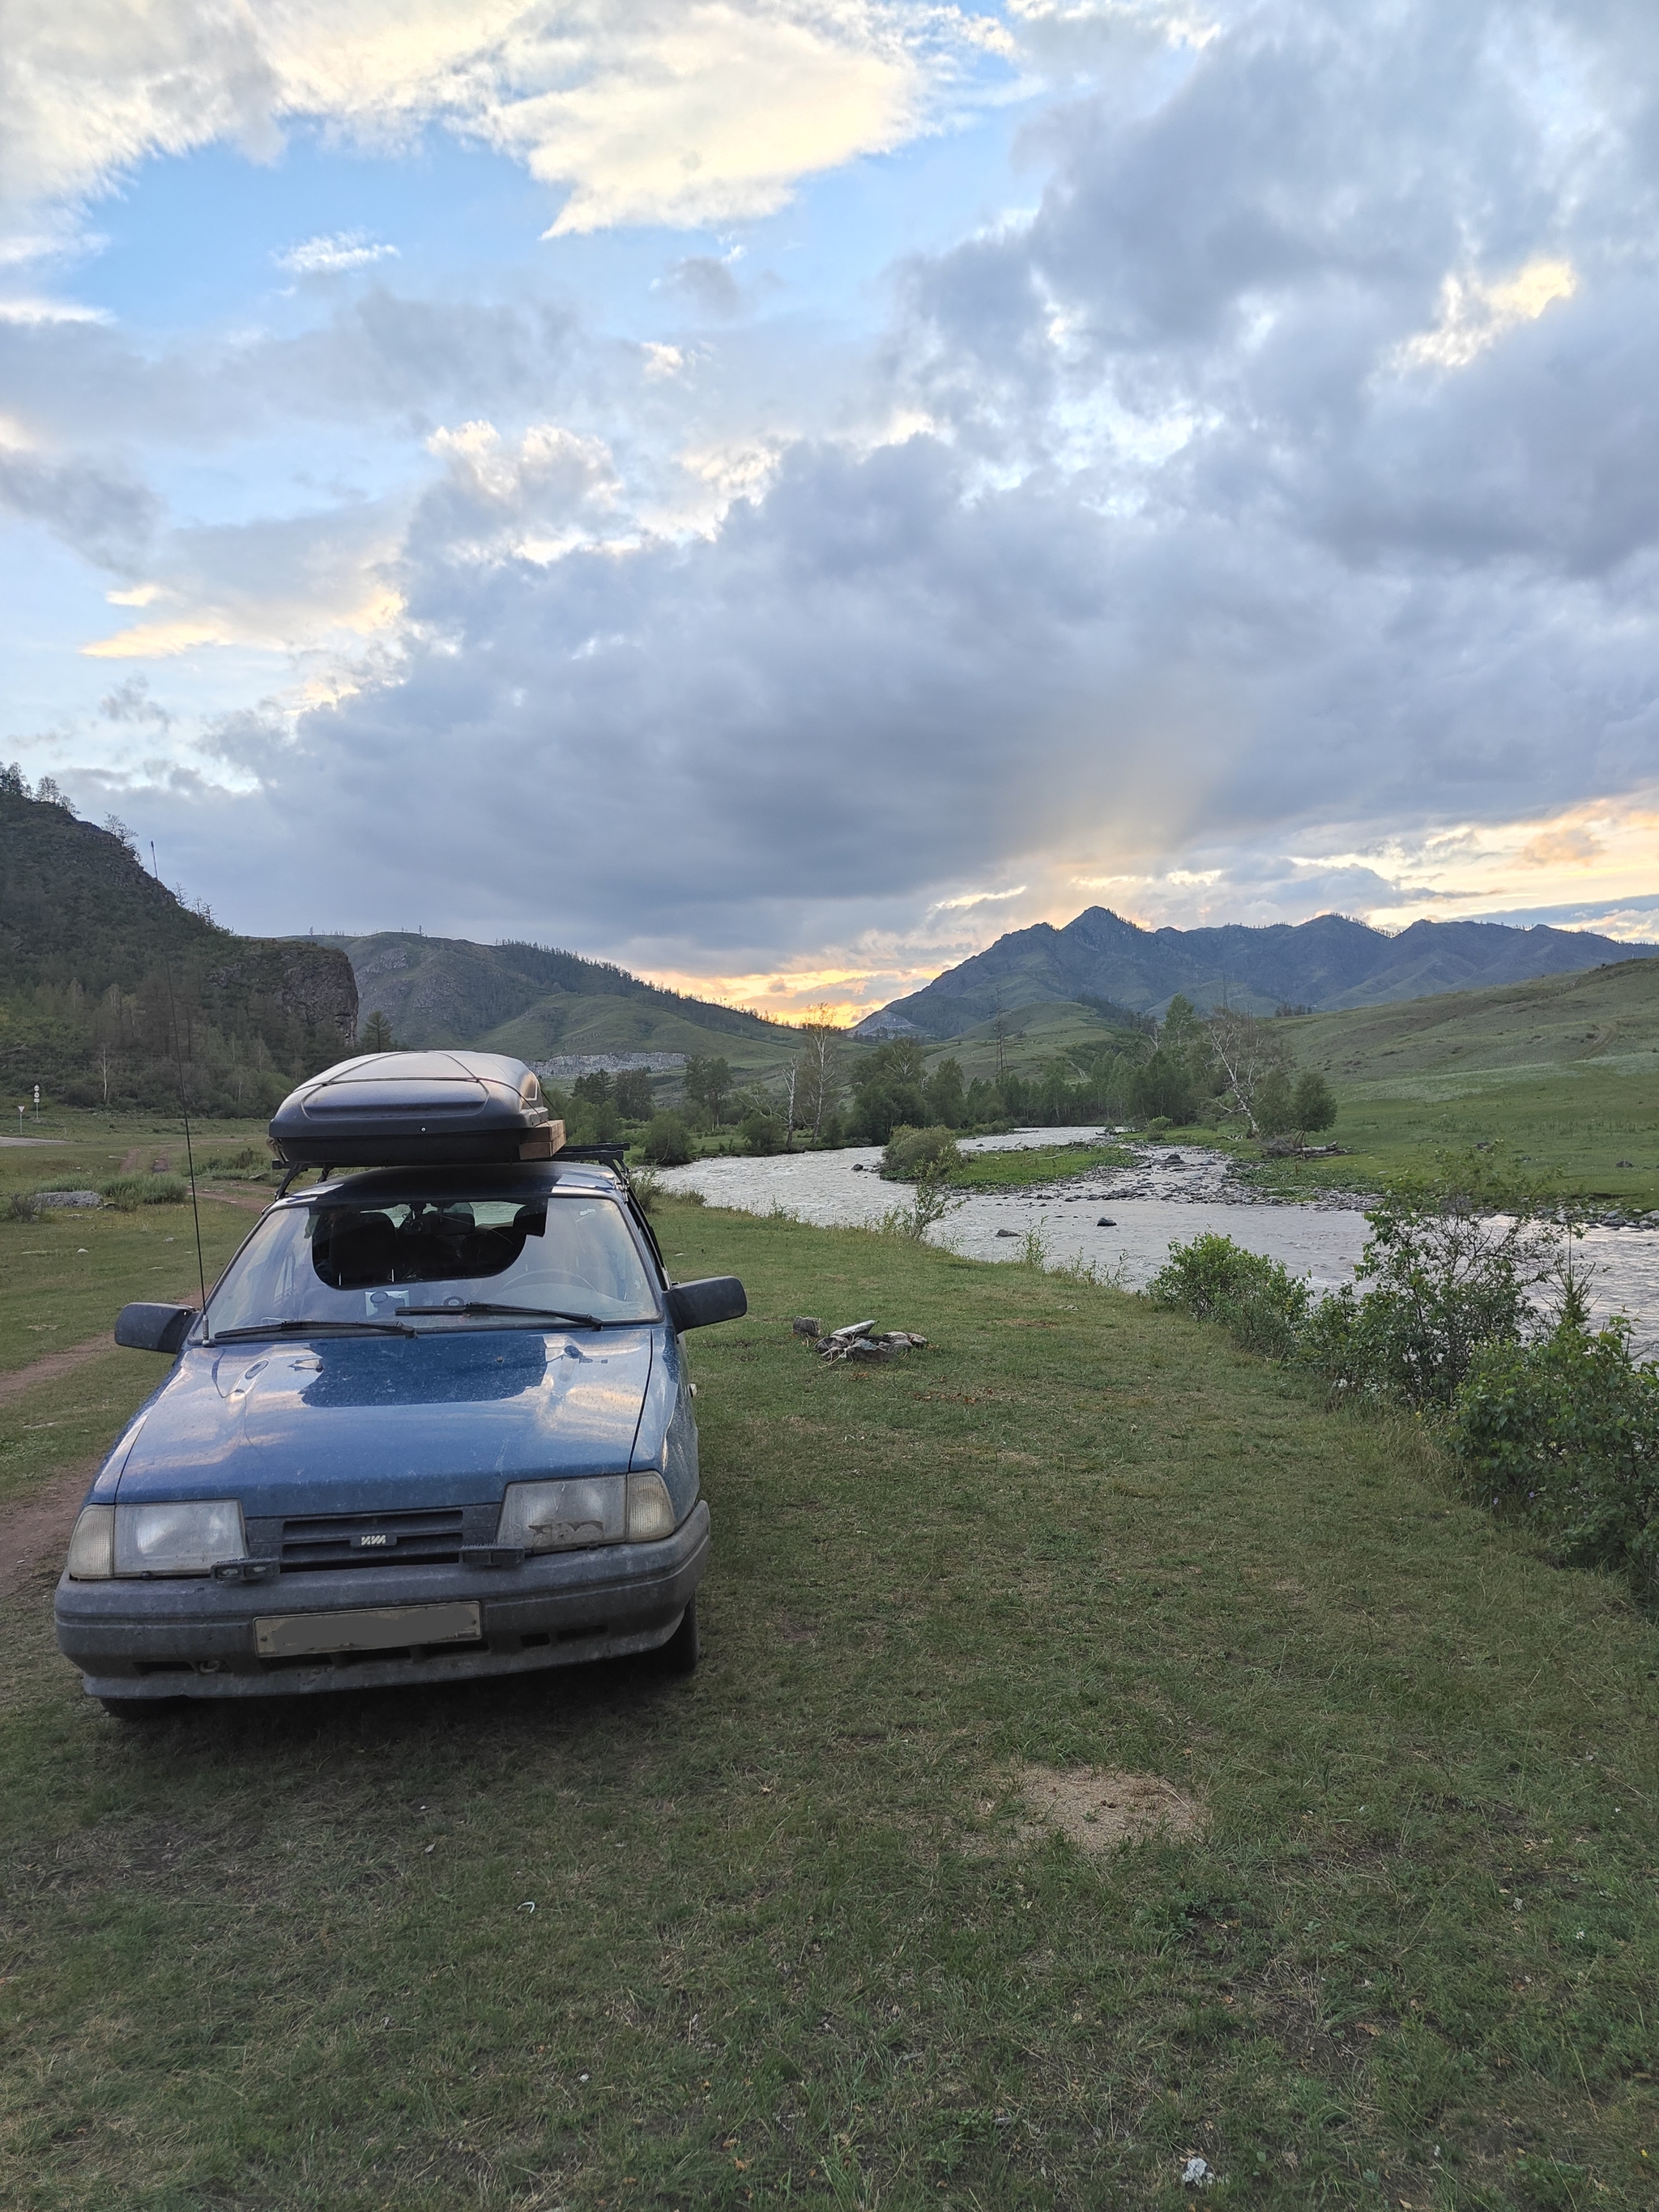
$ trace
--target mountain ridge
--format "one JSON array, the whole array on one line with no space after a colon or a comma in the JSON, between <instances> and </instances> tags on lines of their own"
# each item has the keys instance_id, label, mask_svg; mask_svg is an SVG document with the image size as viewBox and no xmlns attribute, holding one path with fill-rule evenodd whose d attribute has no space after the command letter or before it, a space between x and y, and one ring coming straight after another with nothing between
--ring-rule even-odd
<instances>
[{"instance_id":1,"label":"mountain ridge","mask_svg":"<svg viewBox=\"0 0 1659 2212\"><path fill-rule=\"evenodd\" d=\"M951 1036L1016 1007L1047 1000L1106 1000L1139 1014L1160 1013L1176 994L1186 995L1203 1012L1224 1002L1243 1011L1270 1014L1284 1005L1324 1012L1502 984L1654 957L1659 946L1624 944L1589 933L1476 921L1418 921L1393 935L1347 916L1325 914L1300 924L1147 930L1103 907L1091 907L1062 927L1041 922L1007 934L922 988L865 1018L854 1033L868 1037L909 1033L936 1038Z\"/></svg>"},{"instance_id":2,"label":"mountain ridge","mask_svg":"<svg viewBox=\"0 0 1659 2212\"><path fill-rule=\"evenodd\" d=\"M662 1050L746 1056L763 1062L791 1047L791 1031L763 1017L653 985L613 963L517 939L488 945L407 932L379 932L358 937L331 935L316 941L340 949L351 963L364 1021L378 1012L386 1015L400 1045L416 1048L465 1047L501 1051L532 1062L565 1053Z\"/></svg>"}]
</instances>

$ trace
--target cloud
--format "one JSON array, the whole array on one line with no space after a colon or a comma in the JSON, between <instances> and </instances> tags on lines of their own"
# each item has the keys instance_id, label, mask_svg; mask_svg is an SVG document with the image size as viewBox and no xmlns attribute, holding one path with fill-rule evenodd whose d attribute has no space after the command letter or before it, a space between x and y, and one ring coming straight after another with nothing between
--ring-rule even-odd
<instances>
[{"instance_id":1,"label":"cloud","mask_svg":"<svg viewBox=\"0 0 1659 2212\"><path fill-rule=\"evenodd\" d=\"M102 660L170 659L205 646L240 646L284 655L326 651L351 655L389 629L402 606L392 571L407 518L403 508L367 503L244 525L176 530L155 550L155 568L138 590L112 596L116 603L141 606L148 618L82 646L85 657Z\"/></svg>"},{"instance_id":2,"label":"cloud","mask_svg":"<svg viewBox=\"0 0 1659 2212\"><path fill-rule=\"evenodd\" d=\"M1566 259L1535 256L1507 280L1484 282L1478 277L1449 274L1443 281L1436 327L1410 337L1397 350L1395 358L1401 367L1428 366L1464 369L1512 329L1539 318L1553 302L1571 299L1578 289L1578 276Z\"/></svg>"},{"instance_id":3,"label":"cloud","mask_svg":"<svg viewBox=\"0 0 1659 2212\"><path fill-rule=\"evenodd\" d=\"M890 322L868 345L737 322L698 341L696 375L645 376L635 337L605 343L556 310L408 300L374 280L306 332L149 373L110 331L9 333L40 426L70 382L146 421L188 422L412 422L417 469L374 512L179 534L127 572L155 591L108 657L206 634L292 650L331 621L350 684L251 735L221 721L205 754L258 780L245 799L178 785L193 881L258 853L268 904L248 922L379 921L428 886L427 926L538 933L667 969L751 981L897 975L1097 897L1158 921L1510 908L1592 898L1623 913L1651 882L1659 529L1659 288L1651 252L1658 138L1642 105L1656 47L1644 16L1541 7L1525 37L1506 8L1272 1L1241 9L1022 9L1012 35L1064 40L1080 88L1031 131L1035 202L894 271ZM668 17L631 15L644 88L580 136L565 95L620 67L618 17L554 12L562 45L523 143L585 147L572 223L615 217L637 185L659 209L684 206L655 160L607 167L636 117L707 86L692 61L722 50L707 9L684 12L684 72L666 70ZM755 70L823 41L880 55L894 20L853 11L769 16ZM371 39L351 129L402 127L420 106L382 100ZM530 86L528 36L512 10L493 17L496 82ZM671 288L709 313L727 296L697 255L675 264ZM725 191L770 190L764 137L752 173L714 162ZM718 91L715 137L753 95L747 78Z\"/></svg>"},{"instance_id":4,"label":"cloud","mask_svg":"<svg viewBox=\"0 0 1659 2212\"><path fill-rule=\"evenodd\" d=\"M1528 842L1518 856L1523 864L1537 867L1586 866L1595 862L1606 850L1603 842L1582 827L1567 827L1542 832Z\"/></svg>"},{"instance_id":5,"label":"cloud","mask_svg":"<svg viewBox=\"0 0 1659 2212\"><path fill-rule=\"evenodd\" d=\"M302 276L337 274L356 270L398 255L398 248L390 244L371 242L362 231L352 231L312 237L276 256L276 265L286 272Z\"/></svg>"},{"instance_id":6,"label":"cloud","mask_svg":"<svg viewBox=\"0 0 1659 2212\"><path fill-rule=\"evenodd\" d=\"M679 292L694 307L704 314L721 319L731 319L741 313L744 297L728 259L706 254L684 257L674 263L664 280L665 286Z\"/></svg>"},{"instance_id":7,"label":"cloud","mask_svg":"<svg viewBox=\"0 0 1659 2212\"><path fill-rule=\"evenodd\" d=\"M143 557L160 519L161 505L151 489L123 462L86 456L59 457L0 438L0 512L40 525L99 568L128 573Z\"/></svg>"},{"instance_id":8,"label":"cloud","mask_svg":"<svg viewBox=\"0 0 1659 2212\"><path fill-rule=\"evenodd\" d=\"M100 700L98 711L103 718L113 723L138 726L149 725L163 729L172 726L176 718L150 696L148 678L141 672L131 676Z\"/></svg>"},{"instance_id":9,"label":"cloud","mask_svg":"<svg viewBox=\"0 0 1659 2212\"><path fill-rule=\"evenodd\" d=\"M26 328L68 324L106 324L112 319L106 311L77 302L29 295L0 298L0 322Z\"/></svg>"},{"instance_id":10,"label":"cloud","mask_svg":"<svg viewBox=\"0 0 1659 2212\"><path fill-rule=\"evenodd\" d=\"M625 222L694 223L760 215L781 205L800 178L896 145L926 125L934 82L945 86L985 44L970 15L890 0L287 0L208 10L182 0L90 18L35 0L13 0L0 70L9 138L0 155L0 204L19 209L92 198L144 160L222 142L239 145L254 160L275 159L292 125L317 122L362 147L394 152L434 125L495 147L568 195L552 229L568 234Z\"/></svg>"}]
</instances>

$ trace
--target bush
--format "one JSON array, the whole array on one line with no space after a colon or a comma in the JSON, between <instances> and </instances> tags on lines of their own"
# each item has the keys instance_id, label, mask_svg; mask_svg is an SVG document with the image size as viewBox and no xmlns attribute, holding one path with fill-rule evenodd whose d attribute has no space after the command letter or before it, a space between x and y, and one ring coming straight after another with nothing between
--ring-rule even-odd
<instances>
[{"instance_id":1,"label":"bush","mask_svg":"<svg viewBox=\"0 0 1659 2212\"><path fill-rule=\"evenodd\" d=\"M1248 1250L1225 1236L1206 1232L1185 1245L1172 1245L1166 1264L1147 1286L1146 1295L1153 1304L1222 1323L1243 1349L1284 1360L1297 1354L1309 1316L1310 1293L1307 1282L1291 1274L1282 1264Z\"/></svg>"},{"instance_id":2,"label":"bush","mask_svg":"<svg viewBox=\"0 0 1659 2212\"><path fill-rule=\"evenodd\" d=\"M211 1152L200 1162L201 1174L238 1180L258 1180L273 1172L276 1165L268 1150L249 1143L231 1152Z\"/></svg>"},{"instance_id":3,"label":"bush","mask_svg":"<svg viewBox=\"0 0 1659 2212\"><path fill-rule=\"evenodd\" d=\"M100 1194L106 1203L117 1210L136 1211L144 1205L182 1204L189 1195L189 1186L184 1178L178 1176L135 1173L118 1176L100 1186Z\"/></svg>"},{"instance_id":4,"label":"bush","mask_svg":"<svg viewBox=\"0 0 1659 2212\"><path fill-rule=\"evenodd\" d=\"M1546 1529L1572 1563L1626 1569L1652 1592L1659 1583L1659 1369L1632 1358L1626 1322L1592 1334L1572 1307L1548 1337L1530 1345L1492 1343L1478 1352L1453 1404L1449 1442L1470 1488L1494 1508L1522 1515Z\"/></svg>"},{"instance_id":5,"label":"bush","mask_svg":"<svg viewBox=\"0 0 1659 2212\"><path fill-rule=\"evenodd\" d=\"M785 1150L785 1132L781 1124L771 1115L756 1109L744 1115L738 1127L738 1135L743 1151L753 1156L772 1156Z\"/></svg>"},{"instance_id":6,"label":"bush","mask_svg":"<svg viewBox=\"0 0 1659 2212\"><path fill-rule=\"evenodd\" d=\"M962 1165L962 1158L952 1128L944 1126L920 1128L902 1125L895 1127L885 1146L880 1172L884 1180L915 1181L924 1170L933 1170L939 1179L947 1179Z\"/></svg>"},{"instance_id":7,"label":"bush","mask_svg":"<svg viewBox=\"0 0 1659 2212\"><path fill-rule=\"evenodd\" d=\"M1366 1216L1371 1230L1356 1273L1372 1285L1361 1296L1346 1287L1322 1303L1304 1338L1302 1354L1340 1389L1398 1399L1418 1409L1449 1407L1485 1345L1519 1342L1534 1318L1528 1291L1554 1277L1559 1267L1554 1232L1518 1216L1499 1228L1455 1195L1440 1204L1407 1198L1387 1200Z\"/></svg>"},{"instance_id":8,"label":"bush","mask_svg":"<svg viewBox=\"0 0 1659 2212\"><path fill-rule=\"evenodd\" d=\"M656 1166L666 1167L684 1164L693 1157L690 1133L682 1117L671 1110L656 1113L650 1123L641 1148L644 1158Z\"/></svg>"}]
</instances>

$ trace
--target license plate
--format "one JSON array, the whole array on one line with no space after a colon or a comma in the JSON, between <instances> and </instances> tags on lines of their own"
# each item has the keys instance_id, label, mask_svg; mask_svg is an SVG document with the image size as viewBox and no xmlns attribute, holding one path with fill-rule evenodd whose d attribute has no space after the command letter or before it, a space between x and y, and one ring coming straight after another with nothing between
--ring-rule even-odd
<instances>
[{"instance_id":1,"label":"license plate","mask_svg":"<svg viewBox=\"0 0 1659 2212\"><path fill-rule=\"evenodd\" d=\"M410 1607L376 1608L258 1619L255 1623L257 1652L264 1657L287 1657L478 1640L482 1632L478 1601L459 1601Z\"/></svg>"}]
</instances>

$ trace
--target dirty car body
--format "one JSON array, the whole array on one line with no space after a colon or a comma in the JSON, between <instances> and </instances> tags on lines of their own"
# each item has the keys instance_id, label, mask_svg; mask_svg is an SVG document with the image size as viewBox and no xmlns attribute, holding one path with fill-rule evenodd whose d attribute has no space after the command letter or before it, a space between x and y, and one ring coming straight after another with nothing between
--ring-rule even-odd
<instances>
[{"instance_id":1,"label":"dirty car body","mask_svg":"<svg viewBox=\"0 0 1659 2212\"><path fill-rule=\"evenodd\" d=\"M604 1162L555 1158L392 1168L337 1178L278 1201L263 1216L199 1314L129 1308L124 1340L178 1352L176 1364L112 1450L83 1506L55 1604L59 1645L112 1711L167 1698L262 1696L513 1674L658 1648L696 1662L696 1593L710 1554L682 1329L744 1310L735 1280L673 1287L624 1176Z\"/></svg>"}]
</instances>

